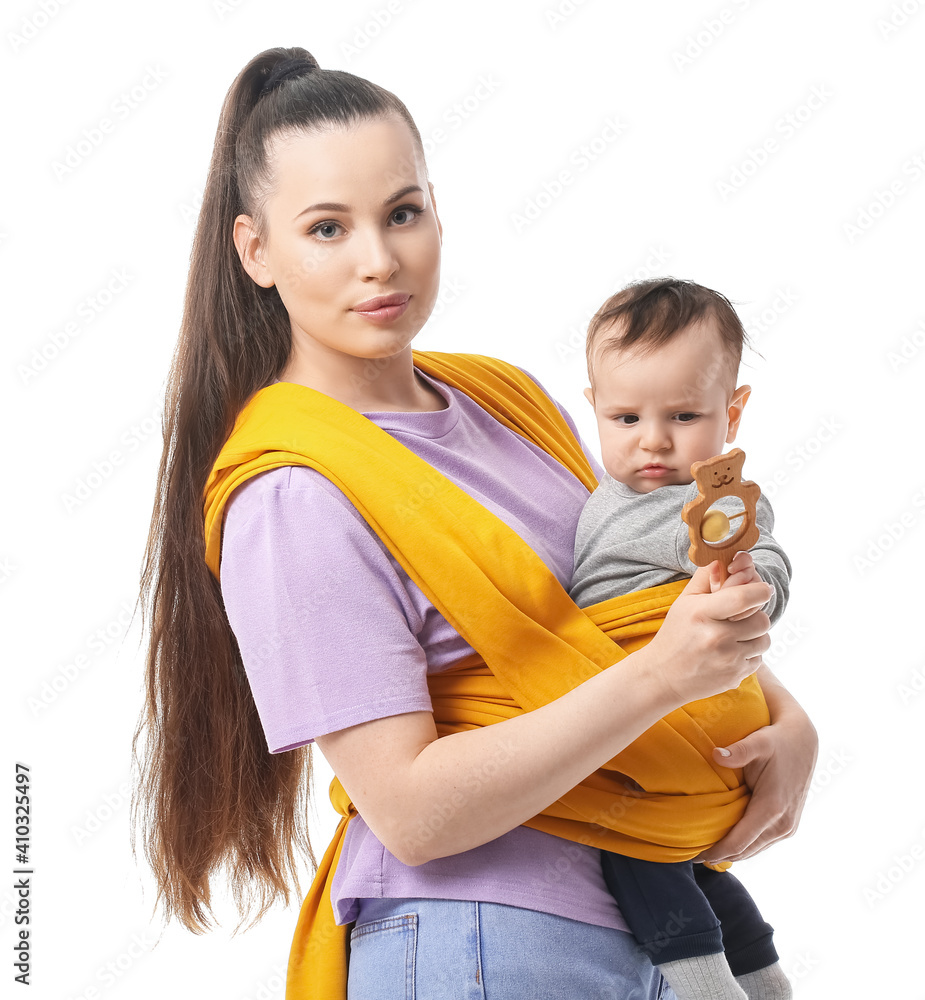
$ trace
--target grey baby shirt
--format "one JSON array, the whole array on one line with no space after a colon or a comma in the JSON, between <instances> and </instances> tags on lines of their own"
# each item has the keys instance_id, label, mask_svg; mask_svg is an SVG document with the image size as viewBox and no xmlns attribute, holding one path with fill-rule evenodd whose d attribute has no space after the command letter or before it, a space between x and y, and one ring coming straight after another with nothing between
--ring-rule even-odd
<instances>
[{"instance_id":1,"label":"grey baby shirt","mask_svg":"<svg viewBox=\"0 0 925 1000\"><path fill-rule=\"evenodd\" d=\"M689 538L688 525L680 519L683 505L698 496L697 484L662 486L649 493L639 493L605 473L598 487L589 498L581 513L576 532L574 569L569 593L575 603L583 608L615 596L657 586L690 577L698 567L688 558ZM772 536L774 517L770 504L762 494L756 510L760 539L750 550L758 575L773 588L773 595L763 609L769 615L772 626L781 616L788 600L791 565L784 551ZM714 505L732 514L742 504L733 498L724 498Z\"/></svg>"}]
</instances>

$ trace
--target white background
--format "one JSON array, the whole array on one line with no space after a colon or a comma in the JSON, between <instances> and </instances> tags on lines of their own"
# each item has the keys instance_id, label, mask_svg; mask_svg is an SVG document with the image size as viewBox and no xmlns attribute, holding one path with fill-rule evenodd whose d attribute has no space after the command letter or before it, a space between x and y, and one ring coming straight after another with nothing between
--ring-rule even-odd
<instances>
[{"instance_id":1,"label":"white background","mask_svg":"<svg viewBox=\"0 0 925 1000\"><path fill-rule=\"evenodd\" d=\"M527 367L575 416L596 447L581 346L586 320L602 300L631 278L669 273L717 287L737 303L763 357L749 354L742 378L755 388L738 442L747 452L746 472L771 496L794 569L792 604L774 633L773 666L817 722L822 745L814 792L797 837L736 868L777 930L777 944L800 999L925 994L919 979L925 833L920 738L925 713L921 573L925 487L920 432L925 346L922 237L925 212L925 4L877 2L500 3L478 0L453 5L415 0L330 3L166 0L154 5L95 0L14 2L3 11L4 177L0 243L6 317L0 388L10 463L0 552L5 640L3 869L12 873L13 762L30 765L34 797L33 998L278 998L296 911L276 909L254 930L232 938L233 913L220 901L223 928L201 938L172 926L158 940L150 875L128 846L129 741L142 703L139 628L125 628L135 599L161 444L156 420L180 319L191 238L221 101L234 76L253 55L272 45L303 45L326 67L348 69L398 93L433 146L429 166L444 227L442 310L419 336L421 348L493 353ZM1 887L2 977L12 983L13 896ZM323 849L333 825L320 767L316 845ZM82 480L90 495L68 504ZM103 117L115 124L90 142Z\"/></svg>"}]
</instances>

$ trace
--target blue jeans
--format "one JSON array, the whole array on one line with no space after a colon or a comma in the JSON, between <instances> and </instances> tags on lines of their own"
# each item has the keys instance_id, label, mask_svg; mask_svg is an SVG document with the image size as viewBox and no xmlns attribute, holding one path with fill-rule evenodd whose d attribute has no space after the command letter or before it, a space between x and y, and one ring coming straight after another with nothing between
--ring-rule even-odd
<instances>
[{"instance_id":1,"label":"blue jeans","mask_svg":"<svg viewBox=\"0 0 925 1000\"><path fill-rule=\"evenodd\" d=\"M491 903L429 899L362 900L360 915L351 935L347 1000L564 1000L675 1000L674 994L628 933L526 909Z\"/></svg>"}]
</instances>

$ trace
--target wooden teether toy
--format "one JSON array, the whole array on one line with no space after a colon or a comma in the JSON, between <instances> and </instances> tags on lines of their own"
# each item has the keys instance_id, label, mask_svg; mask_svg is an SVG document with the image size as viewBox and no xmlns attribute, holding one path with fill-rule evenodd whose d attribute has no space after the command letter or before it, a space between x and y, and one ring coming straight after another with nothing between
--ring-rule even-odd
<instances>
[{"instance_id":1,"label":"wooden teether toy","mask_svg":"<svg viewBox=\"0 0 925 1000\"><path fill-rule=\"evenodd\" d=\"M737 448L725 454L691 465L691 473L698 487L698 497L686 503L682 511L682 518L689 527L690 542L689 557L697 566L705 566L715 560L719 560L721 583L727 579L729 565L737 552L751 548L760 539L756 519L756 507L760 489L756 483L741 478L745 455L741 449ZM709 509L717 499L728 496L738 497L744 505L744 511L729 516L720 510ZM727 538L731 520L743 519L735 533Z\"/></svg>"}]
</instances>

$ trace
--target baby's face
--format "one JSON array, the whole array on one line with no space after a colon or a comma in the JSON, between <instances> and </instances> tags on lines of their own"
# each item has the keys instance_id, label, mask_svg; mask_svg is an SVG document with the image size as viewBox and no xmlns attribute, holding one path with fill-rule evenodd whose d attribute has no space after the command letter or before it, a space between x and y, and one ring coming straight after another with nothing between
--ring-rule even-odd
<instances>
[{"instance_id":1,"label":"baby's face","mask_svg":"<svg viewBox=\"0 0 925 1000\"><path fill-rule=\"evenodd\" d=\"M612 477L642 494L666 485L690 484L692 463L723 453L724 445L734 440L742 407L748 394L747 385L734 390L728 357L712 320L706 320L681 332L667 345L646 353L615 351L595 358L595 391L585 390L594 407L599 429L604 467Z\"/></svg>"}]
</instances>

